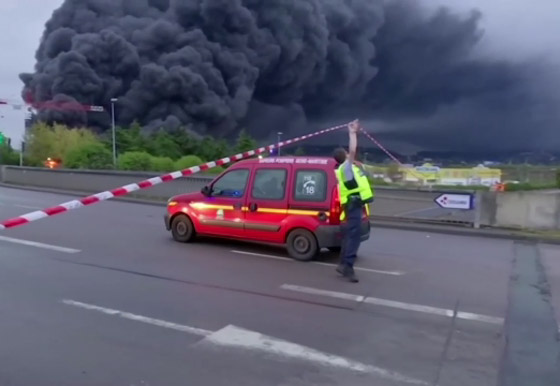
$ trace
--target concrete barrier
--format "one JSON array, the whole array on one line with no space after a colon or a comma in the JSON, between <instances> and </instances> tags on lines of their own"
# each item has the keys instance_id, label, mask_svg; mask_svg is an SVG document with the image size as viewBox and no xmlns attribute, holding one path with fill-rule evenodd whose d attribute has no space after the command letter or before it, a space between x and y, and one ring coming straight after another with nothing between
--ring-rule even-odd
<instances>
[{"instance_id":1,"label":"concrete barrier","mask_svg":"<svg viewBox=\"0 0 560 386\"><path fill-rule=\"evenodd\" d=\"M54 189L79 193L90 194L112 189L160 175L156 173L109 171L54 170L39 168L3 166L0 176L1 183L40 188ZM213 176L192 176L161 184L146 190L141 190L131 193L130 197L164 201L173 196L179 194L198 191L212 180Z\"/></svg>"},{"instance_id":2,"label":"concrete barrier","mask_svg":"<svg viewBox=\"0 0 560 386\"><path fill-rule=\"evenodd\" d=\"M437 207L432 200L441 193L436 191L427 191L380 187L376 187L377 194L372 209L374 217L438 223L455 223L474 225L476 216L482 226L552 230L560 230L560 192L510 192L506 193L482 192L477 195L478 216L474 211L444 210ZM157 176L159 173L107 171L53 170L42 168L3 166L0 170L0 182L6 184L87 194L96 193ZM149 189L133 192L129 197L158 201L165 201L174 195L198 191L215 177L201 174L161 184Z\"/></svg>"},{"instance_id":3,"label":"concrete barrier","mask_svg":"<svg viewBox=\"0 0 560 386\"><path fill-rule=\"evenodd\" d=\"M483 195L481 209L481 223L488 226L523 229L552 230L560 230L560 191L542 192L510 192L502 193L488 192Z\"/></svg>"},{"instance_id":4,"label":"concrete barrier","mask_svg":"<svg viewBox=\"0 0 560 386\"><path fill-rule=\"evenodd\" d=\"M157 173L109 171L59 170L40 168L9 166L3 166L0 175L0 181L5 184L44 189L54 189L68 192L90 194L112 189L135 182L157 176ZM392 219L408 219L412 221L425 221L441 223L450 223L473 224L474 215L472 211L441 210L434 204L434 200L440 193L436 191L414 190L391 187L376 187L376 198L371 211L375 218ZM156 201L165 201L174 195L198 191L216 176L200 175L184 178L158 185L152 188L131 193L126 197L145 199Z\"/></svg>"},{"instance_id":5,"label":"concrete barrier","mask_svg":"<svg viewBox=\"0 0 560 386\"><path fill-rule=\"evenodd\" d=\"M55 189L87 194L97 193L101 191L108 190L159 175L155 173L110 171L95 171L56 169L8 166L4 166L0 175L0 181L5 184L40 188ZM437 209L433 199L440 193L427 191L402 189L391 187L376 187L376 200L371 211L378 217L389 218L404 218L409 217L416 220L423 218L442 222L444 218L448 221L470 222L470 219L456 218L458 216L466 216L464 212L450 211L434 212L433 209ZM200 175L184 178L158 185L152 188L131 193L128 197L163 201L177 194L199 191L202 187L210 182L216 176ZM441 220L436 218L441 215Z\"/></svg>"}]
</instances>

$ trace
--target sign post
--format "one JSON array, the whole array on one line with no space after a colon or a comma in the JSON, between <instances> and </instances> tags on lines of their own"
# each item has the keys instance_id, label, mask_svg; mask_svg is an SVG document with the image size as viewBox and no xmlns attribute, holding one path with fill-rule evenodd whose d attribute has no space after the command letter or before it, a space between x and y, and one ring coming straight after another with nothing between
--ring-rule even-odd
<instances>
[{"instance_id":1,"label":"sign post","mask_svg":"<svg viewBox=\"0 0 560 386\"><path fill-rule=\"evenodd\" d=\"M475 206L475 212L474 227L475 229L479 229L481 224L481 211L482 203L481 205L482 193L478 190L475 195L475 200L474 204Z\"/></svg>"},{"instance_id":2,"label":"sign post","mask_svg":"<svg viewBox=\"0 0 560 386\"><path fill-rule=\"evenodd\" d=\"M468 193L443 193L434 199L434 202L440 207L446 209L454 209L469 210L473 209L474 205L474 198L472 194Z\"/></svg>"},{"instance_id":3,"label":"sign post","mask_svg":"<svg viewBox=\"0 0 560 386\"><path fill-rule=\"evenodd\" d=\"M4 145L6 140L4 135L1 131L0 133L0 164L3 164L3 156L4 150L3 152Z\"/></svg>"},{"instance_id":4,"label":"sign post","mask_svg":"<svg viewBox=\"0 0 560 386\"><path fill-rule=\"evenodd\" d=\"M21 144L20 155L19 166L22 167L23 165L23 157L25 150L25 141L22 141Z\"/></svg>"}]
</instances>

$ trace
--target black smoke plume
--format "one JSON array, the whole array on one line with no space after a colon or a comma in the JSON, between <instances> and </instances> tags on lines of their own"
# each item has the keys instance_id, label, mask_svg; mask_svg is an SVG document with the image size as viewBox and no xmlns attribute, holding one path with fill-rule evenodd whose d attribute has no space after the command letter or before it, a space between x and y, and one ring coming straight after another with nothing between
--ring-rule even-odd
<instances>
[{"instance_id":1,"label":"black smoke plume","mask_svg":"<svg viewBox=\"0 0 560 386\"><path fill-rule=\"evenodd\" d=\"M359 116L385 129L398 140L421 143L426 148L437 139L436 147L463 146L484 146L509 131L522 140L524 132L519 120L528 125L532 121L521 112L536 104L529 94L530 77L526 66L478 58L475 51L481 37L479 13L456 15L445 9L427 11L413 0L66 0L47 23L36 57L37 62L34 74L22 74L24 98L36 102L55 100L105 106L105 114L40 109L37 118L48 121L60 121L73 125L86 124L104 131L110 125L110 98L119 98L116 107L118 123L126 125L135 120L148 129L185 127L198 133L230 137L242 126L248 126L255 135L264 138L278 131L296 131L306 126ZM538 122L543 131L549 130L550 118Z\"/></svg>"}]
</instances>

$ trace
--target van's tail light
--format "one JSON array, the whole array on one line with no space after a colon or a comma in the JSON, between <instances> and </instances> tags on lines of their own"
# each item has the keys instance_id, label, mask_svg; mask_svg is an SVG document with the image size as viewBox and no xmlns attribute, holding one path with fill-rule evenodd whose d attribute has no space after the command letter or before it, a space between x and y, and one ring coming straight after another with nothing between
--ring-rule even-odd
<instances>
[{"instance_id":1,"label":"van's tail light","mask_svg":"<svg viewBox=\"0 0 560 386\"><path fill-rule=\"evenodd\" d=\"M340 198L337 185L336 187L335 185L331 198L331 202L329 222L330 224L335 225L340 224L341 208Z\"/></svg>"}]
</instances>

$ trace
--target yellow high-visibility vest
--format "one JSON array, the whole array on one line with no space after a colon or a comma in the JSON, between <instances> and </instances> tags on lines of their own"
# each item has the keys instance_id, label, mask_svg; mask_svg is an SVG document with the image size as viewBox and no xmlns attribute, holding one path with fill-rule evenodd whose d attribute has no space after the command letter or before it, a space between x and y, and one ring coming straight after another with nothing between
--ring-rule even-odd
<instances>
[{"instance_id":1,"label":"yellow high-visibility vest","mask_svg":"<svg viewBox=\"0 0 560 386\"><path fill-rule=\"evenodd\" d=\"M344 163L338 167L336 173L338 184L339 194L341 205L344 206L348 201L351 195L359 194L361 201L365 205L368 216L369 216L369 205L373 200L374 196L374 192L366 175L362 168L352 164L352 170L357 187L350 189L347 187L344 177ZM345 217L345 212L343 209L340 219L343 220Z\"/></svg>"}]
</instances>

